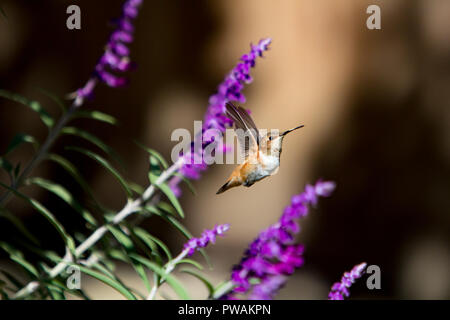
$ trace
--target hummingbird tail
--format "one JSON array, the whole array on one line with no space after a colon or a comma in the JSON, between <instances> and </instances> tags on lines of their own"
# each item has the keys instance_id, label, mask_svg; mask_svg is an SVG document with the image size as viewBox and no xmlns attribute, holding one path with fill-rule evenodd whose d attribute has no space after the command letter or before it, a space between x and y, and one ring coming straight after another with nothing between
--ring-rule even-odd
<instances>
[{"instance_id":1,"label":"hummingbird tail","mask_svg":"<svg viewBox=\"0 0 450 320\"><path fill-rule=\"evenodd\" d=\"M241 184L235 182L233 179L229 179L216 193L216 194L220 194L228 190L229 189L237 186Z\"/></svg>"},{"instance_id":2,"label":"hummingbird tail","mask_svg":"<svg viewBox=\"0 0 450 320\"><path fill-rule=\"evenodd\" d=\"M229 186L229 182L226 182L216 193L216 194L220 194L226 191L230 188Z\"/></svg>"}]
</instances>

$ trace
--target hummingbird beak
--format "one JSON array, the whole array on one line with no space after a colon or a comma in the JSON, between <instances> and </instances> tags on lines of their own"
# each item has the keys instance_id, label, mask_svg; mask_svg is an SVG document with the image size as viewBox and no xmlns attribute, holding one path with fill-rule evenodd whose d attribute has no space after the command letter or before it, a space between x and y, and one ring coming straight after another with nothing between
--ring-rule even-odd
<instances>
[{"instance_id":1,"label":"hummingbird beak","mask_svg":"<svg viewBox=\"0 0 450 320\"><path fill-rule=\"evenodd\" d=\"M298 126L294 128L288 130L282 133L280 136L284 136L289 133L296 130L301 128L305 126L303 125L299 125L301 126Z\"/></svg>"}]
</instances>

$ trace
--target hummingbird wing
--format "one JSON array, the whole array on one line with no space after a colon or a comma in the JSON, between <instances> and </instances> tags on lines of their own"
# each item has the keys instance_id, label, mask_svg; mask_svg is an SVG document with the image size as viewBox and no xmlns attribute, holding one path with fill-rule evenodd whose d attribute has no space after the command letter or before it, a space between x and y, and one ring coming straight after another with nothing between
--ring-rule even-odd
<instances>
[{"instance_id":1,"label":"hummingbird wing","mask_svg":"<svg viewBox=\"0 0 450 320\"><path fill-rule=\"evenodd\" d=\"M226 106L227 114L234 122L236 129L241 129L244 131L244 135L237 134L241 150L247 159L250 153L256 153L258 149L259 145L259 132L253 120L247 112L240 106L236 107L233 103L227 101Z\"/></svg>"}]
</instances>

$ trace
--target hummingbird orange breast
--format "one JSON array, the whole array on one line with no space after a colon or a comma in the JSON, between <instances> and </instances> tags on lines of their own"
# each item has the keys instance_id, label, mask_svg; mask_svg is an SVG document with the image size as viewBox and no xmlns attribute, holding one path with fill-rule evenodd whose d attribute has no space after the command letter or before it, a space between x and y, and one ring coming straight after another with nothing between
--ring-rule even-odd
<instances>
[{"instance_id":1,"label":"hummingbird orange breast","mask_svg":"<svg viewBox=\"0 0 450 320\"><path fill-rule=\"evenodd\" d=\"M251 157L239 167L236 170L236 175L240 176L241 181L244 186L250 186L256 182L268 176L272 175L276 173L279 166L279 158L275 156L268 156L261 152L258 152L255 157Z\"/></svg>"}]
</instances>

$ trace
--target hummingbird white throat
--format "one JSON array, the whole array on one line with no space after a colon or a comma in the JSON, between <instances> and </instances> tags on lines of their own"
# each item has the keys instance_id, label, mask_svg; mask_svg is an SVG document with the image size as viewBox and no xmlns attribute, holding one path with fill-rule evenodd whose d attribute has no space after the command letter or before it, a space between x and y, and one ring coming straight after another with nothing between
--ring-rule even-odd
<instances>
[{"instance_id":1,"label":"hummingbird white throat","mask_svg":"<svg viewBox=\"0 0 450 320\"><path fill-rule=\"evenodd\" d=\"M245 160L242 164L236 167L224 185L218 190L216 194L222 193L233 187L242 186L250 187L256 182L277 173L280 163L280 156L282 149L283 138L289 133L300 128L304 127L303 125L287 130L282 133L276 133L270 132L262 137L253 120L247 112L241 107L228 102L226 106L227 115L234 121L235 129L240 129L246 134L242 135L238 135L239 144Z\"/></svg>"}]
</instances>

